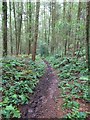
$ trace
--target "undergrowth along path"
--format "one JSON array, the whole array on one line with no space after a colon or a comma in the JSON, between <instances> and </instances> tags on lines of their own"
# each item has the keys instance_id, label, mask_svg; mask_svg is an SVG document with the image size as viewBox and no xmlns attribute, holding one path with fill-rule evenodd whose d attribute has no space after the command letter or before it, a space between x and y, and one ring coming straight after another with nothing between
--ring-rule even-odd
<instances>
[{"instance_id":1,"label":"undergrowth along path","mask_svg":"<svg viewBox=\"0 0 90 120\"><path fill-rule=\"evenodd\" d=\"M48 62L46 61L44 61L47 66L45 74L44 74L40 80L40 81L37 86L35 91L30 102L26 108L24 106L24 113L22 110L23 114L22 112L22 117L27 118L61 118L63 115L63 110L61 109L61 105L63 102L62 98L58 97L60 96L60 91L58 87L58 78L55 72Z\"/></svg>"}]
</instances>

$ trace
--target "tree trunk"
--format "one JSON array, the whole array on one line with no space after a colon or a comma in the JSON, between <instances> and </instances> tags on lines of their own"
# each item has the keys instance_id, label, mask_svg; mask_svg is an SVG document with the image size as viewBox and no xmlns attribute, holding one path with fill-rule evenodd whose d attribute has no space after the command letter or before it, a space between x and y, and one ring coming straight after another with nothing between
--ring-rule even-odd
<instances>
[{"instance_id":1,"label":"tree trunk","mask_svg":"<svg viewBox=\"0 0 90 120\"><path fill-rule=\"evenodd\" d=\"M38 32L39 20L39 15L40 5L40 1L39 1L37 2L36 3L36 13L35 26L35 30L34 41L32 55L32 60L35 61L36 53L37 42L38 36Z\"/></svg>"},{"instance_id":2,"label":"tree trunk","mask_svg":"<svg viewBox=\"0 0 90 120\"><path fill-rule=\"evenodd\" d=\"M87 3L87 11L86 24L86 56L87 62L89 73L90 75L90 1L88 2Z\"/></svg>"},{"instance_id":3,"label":"tree trunk","mask_svg":"<svg viewBox=\"0 0 90 120\"><path fill-rule=\"evenodd\" d=\"M18 46L17 50L18 54L17 52L18 55L20 53L20 49L21 45L20 47L21 38L21 34L22 22L22 13L23 7L23 3L21 1L21 9L18 13L18 35L17 33L18 40L18 44L17 48ZM18 10L20 7L18 2L18 4Z\"/></svg>"},{"instance_id":4,"label":"tree trunk","mask_svg":"<svg viewBox=\"0 0 90 120\"><path fill-rule=\"evenodd\" d=\"M65 57L67 54L67 38L65 41Z\"/></svg>"},{"instance_id":5,"label":"tree trunk","mask_svg":"<svg viewBox=\"0 0 90 120\"><path fill-rule=\"evenodd\" d=\"M54 2L56 1L52 2L52 39L51 43L52 41L51 46L51 53L54 53L55 45L55 22L56 18L55 20L56 16L56 2Z\"/></svg>"},{"instance_id":6,"label":"tree trunk","mask_svg":"<svg viewBox=\"0 0 90 120\"><path fill-rule=\"evenodd\" d=\"M77 38L77 33L80 27L79 26L77 27L76 25L75 35L74 46L73 53L73 57L75 55L75 51L78 50L79 50L79 44L80 40L79 35ZM80 21L81 11L81 4L80 0L79 0L78 9L77 19L77 23L81 22ZM78 57L80 55L77 55L77 59Z\"/></svg>"},{"instance_id":7,"label":"tree trunk","mask_svg":"<svg viewBox=\"0 0 90 120\"><path fill-rule=\"evenodd\" d=\"M71 37L71 28L72 30L71 24L72 16L72 12L73 2L70 2L69 5L68 18L69 27L68 34L69 37L67 38L69 38L67 42L69 43L67 43L68 45L68 51L69 53L69 49Z\"/></svg>"},{"instance_id":8,"label":"tree trunk","mask_svg":"<svg viewBox=\"0 0 90 120\"><path fill-rule=\"evenodd\" d=\"M64 0L63 3L63 21L65 21L66 11L66 7L65 9L66 5L66 0ZM65 57L67 53L67 37L65 40L64 47L65 51L64 52ZM66 32L66 34L67 34L67 33Z\"/></svg>"},{"instance_id":9,"label":"tree trunk","mask_svg":"<svg viewBox=\"0 0 90 120\"><path fill-rule=\"evenodd\" d=\"M65 12L66 0L64 0L63 3L63 20L65 20Z\"/></svg>"},{"instance_id":10,"label":"tree trunk","mask_svg":"<svg viewBox=\"0 0 90 120\"><path fill-rule=\"evenodd\" d=\"M29 4L29 24L28 22L29 26L29 41L28 52L28 56L31 52L31 25L32 17L32 13L31 6L32 8L31 3L30 1Z\"/></svg>"},{"instance_id":11,"label":"tree trunk","mask_svg":"<svg viewBox=\"0 0 90 120\"><path fill-rule=\"evenodd\" d=\"M50 54L50 42L51 38L50 40L51 32L51 3L50 1L49 8L49 13L48 26L48 50Z\"/></svg>"},{"instance_id":12,"label":"tree trunk","mask_svg":"<svg viewBox=\"0 0 90 120\"><path fill-rule=\"evenodd\" d=\"M3 35L3 57L6 57L7 55L7 2L5 1L6 2L2 2L2 8L3 14L2 21Z\"/></svg>"},{"instance_id":13,"label":"tree trunk","mask_svg":"<svg viewBox=\"0 0 90 120\"><path fill-rule=\"evenodd\" d=\"M48 47L50 43L50 17L48 23L49 24L48 29Z\"/></svg>"},{"instance_id":14,"label":"tree trunk","mask_svg":"<svg viewBox=\"0 0 90 120\"><path fill-rule=\"evenodd\" d=\"M11 49L11 56L13 53L13 49L12 36L12 27L11 23L12 25L11 20L11 9L12 11L11 6L11 2L9 2L9 6L10 16L10 21L9 26L10 24L10 37Z\"/></svg>"},{"instance_id":15,"label":"tree trunk","mask_svg":"<svg viewBox=\"0 0 90 120\"><path fill-rule=\"evenodd\" d=\"M18 48L17 35L17 27L16 18L16 14L15 10L16 12L15 7L15 2L13 2L13 11L14 15L15 27L15 31L16 43L16 55L18 55Z\"/></svg>"},{"instance_id":16,"label":"tree trunk","mask_svg":"<svg viewBox=\"0 0 90 120\"><path fill-rule=\"evenodd\" d=\"M80 23L81 9L82 11L81 4L80 0L79 0L78 13L77 19L77 23ZM78 59L80 51L80 45L79 47L80 39L79 35L78 34L77 45L77 50L79 51L77 56L77 60ZM77 33L79 29L80 31L80 26L78 26L78 28Z\"/></svg>"},{"instance_id":17,"label":"tree trunk","mask_svg":"<svg viewBox=\"0 0 90 120\"><path fill-rule=\"evenodd\" d=\"M45 3L44 6L44 39L47 44L47 36L46 27L46 23L45 10Z\"/></svg>"}]
</instances>

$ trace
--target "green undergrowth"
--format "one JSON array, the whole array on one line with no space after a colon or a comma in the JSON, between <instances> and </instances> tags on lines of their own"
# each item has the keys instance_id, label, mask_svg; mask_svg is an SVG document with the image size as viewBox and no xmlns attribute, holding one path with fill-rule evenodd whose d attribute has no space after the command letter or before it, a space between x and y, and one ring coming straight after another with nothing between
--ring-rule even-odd
<instances>
[{"instance_id":1,"label":"green undergrowth","mask_svg":"<svg viewBox=\"0 0 90 120\"><path fill-rule=\"evenodd\" d=\"M63 117L68 118L72 120L77 120L81 118L82 120L86 118L87 116L88 111L87 113L87 111L83 112L84 111L79 111L80 105L78 101L77 103L78 98L79 100L83 100L87 102L90 102L89 90L88 82L89 78L88 74L88 70L85 59L83 57L78 59L75 57L62 57L62 58L58 56L54 56L52 57L53 56L47 58L47 59L51 64L57 71L60 78L58 85L58 86L62 92L61 97L63 98L64 102L62 106L62 107L64 110L67 109L70 111L66 116Z\"/></svg>"},{"instance_id":2,"label":"green undergrowth","mask_svg":"<svg viewBox=\"0 0 90 120\"><path fill-rule=\"evenodd\" d=\"M2 99L0 103L0 106L2 109L1 113L3 118L11 118L15 117L16 118L20 118L21 114L18 108L19 104L20 105L28 104L28 102L30 99L30 97L33 93L36 86L39 81L40 77L42 76L45 71L45 67L46 67L44 63L40 58L38 55L35 62L34 62L27 56L20 56L16 58L15 57L9 58L11 57L1 60L2 64L2 87L0 87L0 91L2 92Z\"/></svg>"}]
</instances>

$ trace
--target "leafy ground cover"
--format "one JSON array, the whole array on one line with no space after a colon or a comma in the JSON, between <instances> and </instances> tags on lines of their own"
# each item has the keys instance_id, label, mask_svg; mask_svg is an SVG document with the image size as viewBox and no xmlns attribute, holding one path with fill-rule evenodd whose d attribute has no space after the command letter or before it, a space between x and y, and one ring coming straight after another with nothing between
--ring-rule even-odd
<instances>
[{"instance_id":1,"label":"leafy ground cover","mask_svg":"<svg viewBox=\"0 0 90 120\"><path fill-rule=\"evenodd\" d=\"M65 118L74 119L76 120L81 118L82 120L86 118L90 113L89 109L90 97L88 93L89 93L89 89L88 82L89 78L88 74L88 70L86 64L86 60L85 62L84 58L80 58L78 59L74 57L75 58L67 57L62 57L62 58L57 55L53 57L52 56L47 58L47 59L57 71L58 75L60 78L60 80L58 86L62 92L61 97L62 97L64 102L63 103L62 108L67 114L63 117Z\"/></svg>"},{"instance_id":2,"label":"leafy ground cover","mask_svg":"<svg viewBox=\"0 0 90 120\"><path fill-rule=\"evenodd\" d=\"M33 93L36 86L39 81L39 79L43 74L45 70L45 66L46 67L44 63L40 58L41 57L37 56L36 61L37 62L33 62L30 58L30 55L29 57L25 56L20 56L16 58L14 58L16 57L8 58L1 60L2 64L2 68L1 66L2 72L2 87L0 87L0 91L2 92L2 100L0 102L0 107L2 108L2 112L1 113L3 118L11 118L15 117L16 118L20 118L21 114L18 108L19 105L22 105L27 104L30 99L30 97Z\"/></svg>"}]
</instances>

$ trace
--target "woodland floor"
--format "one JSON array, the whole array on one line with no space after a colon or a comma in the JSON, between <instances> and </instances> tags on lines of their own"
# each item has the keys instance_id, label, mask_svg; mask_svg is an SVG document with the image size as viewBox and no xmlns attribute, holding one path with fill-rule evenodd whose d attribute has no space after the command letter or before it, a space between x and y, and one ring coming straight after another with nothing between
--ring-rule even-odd
<instances>
[{"instance_id":1,"label":"woodland floor","mask_svg":"<svg viewBox=\"0 0 90 120\"><path fill-rule=\"evenodd\" d=\"M56 120L56 118L61 118L68 112L63 110L62 109L63 100L60 96L60 89L58 87L58 79L59 79L56 72L55 71L50 65L47 61L43 61L45 62L47 66L45 74L44 74L40 80L40 81L37 86L34 93L31 98L31 101L26 105L20 107L20 110L22 114L22 118L33 118L31 119L38 118L36 119L40 118L44 118L48 119L53 118ZM88 107L86 106L87 107L83 106L85 107L80 109L85 109ZM87 119L89 120L89 118Z\"/></svg>"}]
</instances>

